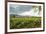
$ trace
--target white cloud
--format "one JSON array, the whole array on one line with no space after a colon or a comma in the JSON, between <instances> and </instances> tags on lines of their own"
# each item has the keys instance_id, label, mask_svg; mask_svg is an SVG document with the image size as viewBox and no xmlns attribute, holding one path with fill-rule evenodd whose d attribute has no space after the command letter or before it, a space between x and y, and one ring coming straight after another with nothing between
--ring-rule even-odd
<instances>
[{"instance_id":1,"label":"white cloud","mask_svg":"<svg viewBox=\"0 0 46 34\"><path fill-rule=\"evenodd\" d=\"M33 9L29 11L27 11L20 14L18 14L23 16L38 16L38 17L41 17L41 14L40 15L38 14L39 11L36 11L35 13ZM40 13L42 13L40 12Z\"/></svg>"}]
</instances>

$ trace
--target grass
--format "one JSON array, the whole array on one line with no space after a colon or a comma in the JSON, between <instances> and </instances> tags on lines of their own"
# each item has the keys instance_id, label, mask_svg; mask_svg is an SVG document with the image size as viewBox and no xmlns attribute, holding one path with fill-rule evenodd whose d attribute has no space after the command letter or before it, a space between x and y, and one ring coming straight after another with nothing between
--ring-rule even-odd
<instances>
[{"instance_id":1,"label":"grass","mask_svg":"<svg viewBox=\"0 0 46 34\"><path fill-rule=\"evenodd\" d=\"M37 28L41 27L41 17L24 17L20 18L14 17L10 17L10 29L15 29L26 28Z\"/></svg>"}]
</instances>

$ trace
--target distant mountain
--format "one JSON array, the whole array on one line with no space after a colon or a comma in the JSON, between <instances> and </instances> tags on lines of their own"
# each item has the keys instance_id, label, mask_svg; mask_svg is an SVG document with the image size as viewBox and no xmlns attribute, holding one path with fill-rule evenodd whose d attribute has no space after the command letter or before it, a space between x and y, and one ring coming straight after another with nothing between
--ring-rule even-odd
<instances>
[{"instance_id":1,"label":"distant mountain","mask_svg":"<svg viewBox=\"0 0 46 34\"><path fill-rule=\"evenodd\" d=\"M14 14L10 14L10 16L19 16L21 15Z\"/></svg>"},{"instance_id":2,"label":"distant mountain","mask_svg":"<svg viewBox=\"0 0 46 34\"><path fill-rule=\"evenodd\" d=\"M10 16L21 17L30 17L32 16L27 16L26 14L26 16L14 14L10 14Z\"/></svg>"},{"instance_id":3,"label":"distant mountain","mask_svg":"<svg viewBox=\"0 0 46 34\"><path fill-rule=\"evenodd\" d=\"M24 15L26 16L14 14L10 14L10 16L14 16L19 18L28 17L38 17L38 16L34 16ZM39 16L39 17L40 17L41 16Z\"/></svg>"}]
</instances>

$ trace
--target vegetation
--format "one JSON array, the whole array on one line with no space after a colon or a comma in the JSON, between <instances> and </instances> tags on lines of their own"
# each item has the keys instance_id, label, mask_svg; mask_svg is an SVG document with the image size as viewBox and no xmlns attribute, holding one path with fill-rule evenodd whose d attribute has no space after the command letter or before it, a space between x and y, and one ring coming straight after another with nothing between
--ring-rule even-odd
<instances>
[{"instance_id":1,"label":"vegetation","mask_svg":"<svg viewBox=\"0 0 46 34\"><path fill-rule=\"evenodd\" d=\"M40 14L41 8L41 6L32 6L32 8L34 11L35 12L39 11L38 14Z\"/></svg>"},{"instance_id":2,"label":"vegetation","mask_svg":"<svg viewBox=\"0 0 46 34\"><path fill-rule=\"evenodd\" d=\"M10 19L10 29L15 29L26 28L36 28L41 27L41 17L23 17L19 18L14 16L11 16Z\"/></svg>"}]
</instances>

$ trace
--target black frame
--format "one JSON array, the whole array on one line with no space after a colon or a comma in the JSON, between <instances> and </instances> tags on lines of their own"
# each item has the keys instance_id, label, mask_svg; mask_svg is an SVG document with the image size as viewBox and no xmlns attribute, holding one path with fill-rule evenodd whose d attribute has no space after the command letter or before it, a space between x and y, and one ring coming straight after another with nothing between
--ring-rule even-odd
<instances>
[{"instance_id":1,"label":"black frame","mask_svg":"<svg viewBox=\"0 0 46 34\"><path fill-rule=\"evenodd\" d=\"M31 32L40 32L45 30L45 3L43 2L33 2L21 1L11 1L5 0L5 34L10 33L20 33ZM7 32L7 2L13 2L24 3L30 3L39 4L43 4L43 19L44 17L43 22L43 30L39 30L31 31L26 31L14 32Z\"/></svg>"}]
</instances>

